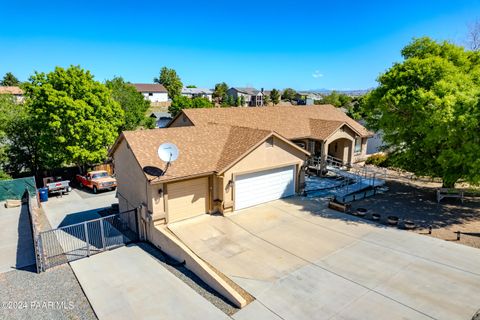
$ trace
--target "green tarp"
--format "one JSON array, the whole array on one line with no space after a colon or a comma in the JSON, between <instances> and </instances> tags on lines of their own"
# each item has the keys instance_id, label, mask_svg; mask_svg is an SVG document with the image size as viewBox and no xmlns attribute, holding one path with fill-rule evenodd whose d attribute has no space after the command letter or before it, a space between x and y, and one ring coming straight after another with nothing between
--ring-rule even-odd
<instances>
[{"instance_id":1,"label":"green tarp","mask_svg":"<svg viewBox=\"0 0 480 320\"><path fill-rule=\"evenodd\" d=\"M34 177L28 177L26 178L22 178L10 180L4 180L0 181L0 201L4 201L8 199L17 199L17 200L21 199L26 189L28 189L31 195L35 195L36 191L36 186Z\"/></svg>"}]
</instances>

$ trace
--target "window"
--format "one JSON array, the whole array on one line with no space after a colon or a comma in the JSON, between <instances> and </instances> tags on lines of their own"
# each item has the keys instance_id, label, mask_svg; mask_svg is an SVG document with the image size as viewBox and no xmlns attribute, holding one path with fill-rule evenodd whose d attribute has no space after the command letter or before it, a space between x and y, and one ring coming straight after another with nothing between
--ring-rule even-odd
<instances>
[{"instance_id":1,"label":"window","mask_svg":"<svg viewBox=\"0 0 480 320\"><path fill-rule=\"evenodd\" d=\"M153 96L153 93L148 93L149 96Z\"/></svg>"},{"instance_id":2,"label":"window","mask_svg":"<svg viewBox=\"0 0 480 320\"><path fill-rule=\"evenodd\" d=\"M361 153L362 151L362 140L361 138L357 138L355 139L355 143L354 152L357 153Z\"/></svg>"}]
</instances>

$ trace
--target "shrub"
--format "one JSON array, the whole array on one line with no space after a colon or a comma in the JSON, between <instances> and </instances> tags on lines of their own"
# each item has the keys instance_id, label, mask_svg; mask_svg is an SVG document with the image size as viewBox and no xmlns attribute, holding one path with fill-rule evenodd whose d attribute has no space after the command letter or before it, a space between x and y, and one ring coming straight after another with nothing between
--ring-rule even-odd
<instances>
[{"instance_id":1,"label":"shrub","mask_svg":"<svg viewBox=\"0 0 480 320\"><path fill-rule=\"evenodd\" d=\"M389 159L387 155L385 154L375 154L371 156L364 162L367 164L369 164L381 167L388 167L389 165Z\"/></svg>"}]
</instances>

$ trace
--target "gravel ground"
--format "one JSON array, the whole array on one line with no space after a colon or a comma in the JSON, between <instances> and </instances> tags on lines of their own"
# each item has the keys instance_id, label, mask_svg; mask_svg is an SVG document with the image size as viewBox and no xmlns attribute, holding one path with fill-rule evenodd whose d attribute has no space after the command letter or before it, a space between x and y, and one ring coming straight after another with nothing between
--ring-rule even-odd
<instances>
[{"instance_id":1,"label":"gravel ground","mask_svg":"<svg viewBox=\"0 0 480 320\"><path fill-rule=\"evenodd\" d=\"M29 270L16 270L0 274L0 319L43 319L47 320L56 319L72 319L93 320L97 318L93 311L69 265L65 264L40 274L33 272L33 267Z\"/></svg>"},{"instance_id":2,"label":"gravel ground","mask_svg":"<svg viewBox=\"0 0 480 320\"><path fill-rule=\"evenodd\" d=\"M140 247L155 258L160 264L185 283L195 291L226 314L231 315L240 310L231 304L206 284L198 277L194 273L187 269L184 265L177 262L163 253L155 247L145 242L137 243L139 247Z\"/></svg>"}]
</instances>

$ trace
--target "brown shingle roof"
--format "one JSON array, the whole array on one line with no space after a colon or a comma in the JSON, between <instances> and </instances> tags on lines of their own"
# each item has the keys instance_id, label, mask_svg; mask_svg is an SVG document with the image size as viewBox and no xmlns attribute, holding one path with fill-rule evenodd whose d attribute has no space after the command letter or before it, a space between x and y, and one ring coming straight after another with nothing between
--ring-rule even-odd
<instances>
[{"instance_id":1,"label":"brown shingle roof","mask_svg":"<svg viewBox=\"0 0 480 320\"><path fill-rule=\"evenodd\" d=\"M135 84L131 84L140 92L155 92L168 93L167 89L161 84L151 84L133 83Z\"/></svg>"},{"instance_id":2,"label":"brown shingle roof","mask_svg":"<svg viewBox=\"0 0 480 320\"><path fill-rule=\"evenodd\" d=\"M167 164L158 158L157 150L162 143L168 142L173 143L179 148L179 155L176 161L172 162L166 174L153 182L161 182L174 179L197 176L220 171L226 168L250 150L273 134L271 131L241 127L221 125L208 125L204 126L197 126L130 131L124 132L109 154L113 153L120 142L124 137L141 167L152 166L164 169ZM156 177L146 175L149 180Z\"/></svg>"},{"instance_id":3,"label":"brown shingle roof","mask_svg":"<svg viewBox=\"0 0 480 320\"><path fill-rule=\"evenodd\" d=\"M6 94L19 95L23 95L23 90L20 88L16 86L0 86L0 94Z\"/></svg>"},{"instance_id":4,"label":"brown shingle roof","mask_svg":"<svg viewBox=\"0 0 480 320\"><path fill-rule=\"evenodd\" d=\"M242 108L235 107L229 108L189 109L184 109L183 112L196 126L211 123L216 123L230 125L234 125L267 130L276 132L290 140L309 137L317 139L323 140L339 128L342 123L346 124L363 137L372 135L368 130L337 108L331 105L317 105L315 106L289 106Z\"/></svg>"}]
</instances>

